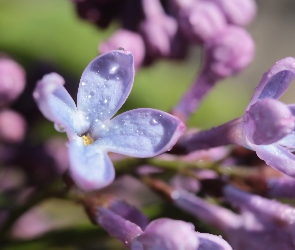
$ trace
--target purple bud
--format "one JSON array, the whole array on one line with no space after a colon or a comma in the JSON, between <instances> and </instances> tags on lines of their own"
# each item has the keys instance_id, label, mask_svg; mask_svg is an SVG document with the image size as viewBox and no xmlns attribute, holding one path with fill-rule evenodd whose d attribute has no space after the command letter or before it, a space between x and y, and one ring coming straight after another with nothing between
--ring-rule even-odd
<instances>
[{"instance_id":1,"label":"purple bud","mask_svg":"<svg viewBox=\"0 0 295 250\"><path fill-rule=\"evenodd\" d=\"M106 53L112 50L115 50L119 48L124 48L124 49L132 52L134 57L134 63L136 68L138 68L142 65L145 55L145 47L144 42L141 36L137 33L128 30L120 29L122 30L117 30L109 39L101 44L100 43L99 50L102 53Z\"/></svg>"},{"instance_id":2,"label":"purple bud","mask_svg":"<svg viewBox=\"0 0 295 250\"><path fill-rule=\"evenodd\" d=\"M294 200L295 196L294 190L295 188L295 182L294 178L284 177L280 177L282 178L270 178L267 182L268 189L267 194L270 197L289 198L293 198Z\"/></svg>"},{"instance_id":3,"label":"purple bud","mask_svg":"<svg viewBox=\"0 0 295 250\"><path fill-rule=\"evenodd\" d=\"M195 231L194 230L194 226L190 223L170 219L166 218L161 218L163 219L158 219L150 223L142 234L137 237L132 243L131 250L153 250L157 249L166 250L180 250L178 249L187 250L197 250L199 245L199 241Z\"/></svg>"},{"instance_id":4,"label":"purple bud","mask_svg":"<svg viewBox=\"0 0 295 250\"><path fill-rule=\"evenodd\" d=\"M188 39L190 41L194 43L202 43L211 39L223 30L225 29L226 25L226 21L224 16L220 9L213 3L209 2L201 1L194 1L196 2L191 2L187 4L184 4L185 8L180 8L179 13L179 22L180 28L183 33Z\"/></svg>"},{"instance_id":5,"label":"purple bud","mask_svg":"<svg viewBox=\"0 0 295 250\"><path fill-rule=\"evenodd\" d=\"M231 24L242 26L248 25L255 17L257 10L257 6L255 1L253 0L210 0L213 2L217 4L218 6L223 12L228 22Z\"/></svg>"},{"instance_id":6,"label":"purple bud","mask_svg":"<svg viewBox=\"0 0 295 250\"><path fill-rule=\"evenodd\" d=\"M217 78L221 79L235 74L246 68L252 61L254 56L255 49L255 45L253 40L249 33L244 29L239 27L233 26L228 26L224 31L220 33L212 39L208 41L205 45L206 62L205 64L204 71L207 72L207 71Z\"/></svg>"},{"instance_id":7,"label":"purple bud","mask_svg":"<svg viewBox=\"0 0 295 250\"><path fill-rule=\"evenodd\" d=\"M14 111L10 110L4 110L0 112L0 141L6 142L9 143L18 143L22 141L24 139L26 130L26 123L22 116Z\"/></svg>"},{"instance_id":8,"label":"purple bud","mask_svg":"<svg viewBox=\"0 0 295 250\"><path fill-rule=\"evenodd\" d=\"M252 143L259 145L263 144L265 145L273 143L278 141L284 137L289 134L294 130L295 126L294 118L288 106L275 99L265 98L266 99L259 100L251 106L245 113L243 121L244 132L247 136L247 139Z\"/></svg>"},{"instance_id":9,"label":"purple bud","mask_svg":"<svg viewBox=\"0 0 295 250\"><path fill-rule=\"evenodd\" d=\"M16 99L22 92L25 86L25 72L23 68L21 66L11 59L7 58L0 58L0 107L4 106L10 103Z\"/></svg>"}]
</instances>

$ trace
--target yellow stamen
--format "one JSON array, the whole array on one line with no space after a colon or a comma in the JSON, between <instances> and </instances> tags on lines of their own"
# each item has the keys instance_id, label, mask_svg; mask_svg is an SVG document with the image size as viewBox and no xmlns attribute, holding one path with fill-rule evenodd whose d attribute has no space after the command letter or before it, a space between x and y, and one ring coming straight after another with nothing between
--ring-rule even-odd
<instances>
[{"instance_id":1,"label":"yellow stamen","mask_svg":"<svg viewBox=\"0 0 295 250\"><path fill-rule=\"evenodd\" d=\"M93 143L94 141L92 137L91 137L89 133L87 135L83 135L82 137L84 145L85 146L87 146Z\"/></svg>"}]
</instances>

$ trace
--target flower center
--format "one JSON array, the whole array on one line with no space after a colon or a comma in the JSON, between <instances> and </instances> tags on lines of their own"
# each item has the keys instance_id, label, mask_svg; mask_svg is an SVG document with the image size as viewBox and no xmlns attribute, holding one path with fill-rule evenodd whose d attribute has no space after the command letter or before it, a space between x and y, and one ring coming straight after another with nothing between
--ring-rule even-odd
<instances>
[{"instance_id":1,"label":"flower center","mask_svg":"<svg viewBox=\"0 0 295 250\"><path fill-rule=\"evenodd\" d=\"M89 133L87 135L83 135L82 137L84 145L85 146L87 146L93 143L94 141L92 137L91 137Z\"/></svg>"}]
</instances>

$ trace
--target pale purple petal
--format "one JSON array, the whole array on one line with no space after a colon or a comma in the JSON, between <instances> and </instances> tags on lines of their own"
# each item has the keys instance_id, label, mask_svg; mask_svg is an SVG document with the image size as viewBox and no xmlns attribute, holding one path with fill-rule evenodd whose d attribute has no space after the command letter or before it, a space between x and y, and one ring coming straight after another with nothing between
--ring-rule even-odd
<instances>
[{"instance_id":1,"label":"pale purple petal","mask_svg":"<svg viewBox=\"0 0 295 250\"><path fill-rule=\"evenodd\" d=\"M158 219L150 223L145 230L143 234L139 235L132 243L131 250L138 250L142 249L147 250L193 250L197 250L199 243L198 238L195 231L194 232L194 227L191 223L187 223L182 221L169 219L167 218L161 218L163 219ZM140 248L141 245L145 248Z\"/></svg>"},{"instance_id":2,"label":"pale purple petal","mask_svg":"<svg viewBox=\"0 0 295 250\"><path fill-rule=\"evenodd\" d=\"M84 112L86 119L91 122L95 120L104 121L109 119L116 113L126 100L131 90L134 77L134 66L133 57L130 52L123 50L115 50L102 55L93 60L86 68L83 73L79 85L77 106L79 110Z\"/></svg>"},{"instance_id":3,"label":"pale purple petal","mask_svg":"<svg viewBox=\"0 0 295 250\"><path fill-rule=\"evenodd\" d=\"M289 150L294 151L295 149L295 131L291 131L293 132L283 138L277 142L279 144L283 146L288 148Z\"/></svg>"},{"instance_id":4,"label":"pale purple petal","mask_svg":"<svg viewBox=\"0 0 295 250\"><path fill-rule=\"evenodd\" d=\"M294 130L295 126L294 117L291 112L288 106L277 100L269 98L264 98L266 99L259 100L255 103L245 112L243 122L243 132L247 137L250 142L258 145L265 144L263 145L274 143L280 140L289 134Z\"/></svg>"},{"instance_id":5,"label":"pale purple petal","mask_svg":"<svg viewBox=\"0 0 295 250\"><path fill-rule=\"evenodd\" d=\"M244 191L238 189L232 186L228 185L223 190L226 200L227 200L241 208L245 208L247 210L252 212L258 220L263 220L271 222L271 221L275 221L282 226L282 225L293 224L295 221L295 209L289 205L283 204L277 201L264 198L260 196L251 194Z\"/></svg>"},{"instance_id":6,"label":"pale purple petal","mask_svg":"<svg viewBox=\"0 0 295 250\"><path fill-rule=\"evenodd\" d=\"M51 121L55 123L57 129L63 129L67 132L69 136L75 133L73 132L79 133L82 127L86 126L83 118L79 116L75 103L72 98L64 87L64 79L59 75L55 73L50 74L46 75L38 82L36 87L33 93L33 96L40 110L45 117Z\"/></svg>"},{"instance_id":7,"label":"pale purple petal","mask_svg":"<svg viewBox=\"0 0 295 250\"><path fill-rule=\"evenodd\" d=\"M252 144L251 146L253 150L255 150L259 158L263 160L270 166L289 176L294 177L295 177L295 155L294 155L285 148L277 144L267 145L259 145Z\"/></svg>"},{"instance_id":8,"label":"pale purple petal","mask_svg":"<svg viewBox=\"0 0 295 250\"><path fill-rule=\"evenodd\" d=\"M69 157L70 165L69 167L70 173L73 179L78 186L85 191L89 191L102 188L110 184L114 180L115 174L114 168L112 163L107 153L96 146L92 144L84 146L82 138L78 137L76 139L69 143Z\"/></svg>"},{"instance_id":9,"label":"pale purple petal","mask_svg":"<svg viewBox=\"0 0 295 250\"><path fill-rule=\"evenodd\" d=\"M129 247L131 244L134 238L142 233L142 232L141 228L137 225L127 220L110 210L110 209L102 207L99 207L97 211L97 215L96 222L101 225L101 227L105 229L109 234L115 237L122 242L125 246Z\"/></svg>"},{"instance_id":10,"label":"pale purple petal","mask_svg":"<svg viewBox=\"0 0 295 250\"><path fill-rule=\"evenodd\" d=\"M251 100L248 105L247 109L254 103L259 99L268 98L272 98L277 99L284 93L291 83L295 76L295 59L291 57L288 57L283 59L276 62L276 64L271 67L270 70L265 73L264 74L257 88L256 88Z\"/></svg>"},{"instance_id":11,"label":"pale purple petal","mask_svg":"<svg viewBox=\"0 0 295 250\"><path fill-rule=\"evenodd\" d=\"M118 116L102 125L98 123L92 134L95 140L94 144L102 146L108 151L114 152L136 157L151 157L162 153L171 149L178 139L183 133L185 129L185 125L177 118L165 112L152 109L135 109L119 115Z\"/></svg>"},{"instance_id":12,"label":"pale purple petal","mask_svg":"<svg viewBox=\"0 0 295 250\"><path fill-rule=\"evenodd\" d=\"M289 198L295 199L295 191L294 193L295 187L295 180L294 178L284 177L275 178L271 178L267 180L267 195L270 197Z\"/></svg>"},{"instance_id":13,"label":"pale purple petal","mask_svg":"<svg viewBox=\"0 0 295 250\"><path fill-rule=\"evenodd\" d=\"M197 231L197 235L199 239L200 244L197 250L232 250L232 247L220 236L216 236L211 234L205 233L198 233Z\"/></svg>"}]
</instances>

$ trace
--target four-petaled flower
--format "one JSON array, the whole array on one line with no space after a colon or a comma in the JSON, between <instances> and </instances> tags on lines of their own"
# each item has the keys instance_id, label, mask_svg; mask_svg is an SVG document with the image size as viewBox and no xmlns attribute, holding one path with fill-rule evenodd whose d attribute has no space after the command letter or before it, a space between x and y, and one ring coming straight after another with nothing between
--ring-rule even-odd
<instances>
[{"instance_id":1,"label":"four-petaled flower","mask_svg":"<svg viewBox=\"0 0 295 250\"><path fill-rule=\"evenodd\" d=\"M257 155L269 165L277 169L283 173L290 176L295 177L295 156L291 153L295 148L295 105L286 105L277 100L287 89L295 76L295 59L290 57L278 61L268 72L266 72L263 76L258 86L255 91L243 117L241 132L243 136L243 144L256 151Z\"/></svg>"},{"instance_id":2,"label":"four-petaled flower","mask_svg":"<svg viewBox=\"0 0 295 250\"><path fill-rule=\"evenodd\" d=\"M55 123L56 129L65 131L69 139L69 171L76 184L85 191L102 188L113 181L115 174L113 165L106 152L114 152L135 157L153 157L170 149L184 132L185 126L179 119L167 113L153 109L136 109L121 114L111 119L123 104L127 98L131 90L134 78L134 66L132 53L124 50L115 50L95 58L86 68L82 75L78 89L77 106L69 94L63 86L65 80L55 72L45 76L38 83L33 94L39 108L45 117Z\"/></svg>"}]
</instances>

